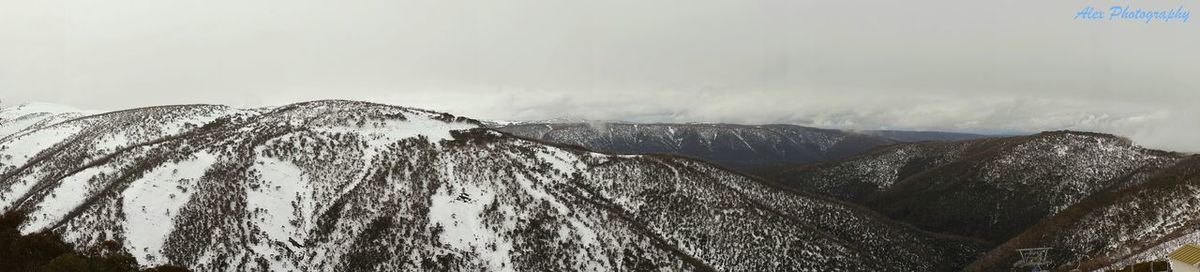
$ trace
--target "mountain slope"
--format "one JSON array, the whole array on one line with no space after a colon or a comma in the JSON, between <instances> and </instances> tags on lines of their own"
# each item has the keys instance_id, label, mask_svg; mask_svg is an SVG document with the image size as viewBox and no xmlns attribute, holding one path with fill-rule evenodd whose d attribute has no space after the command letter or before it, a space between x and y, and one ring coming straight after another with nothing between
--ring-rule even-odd
<instances>
[{"instance_id":1,"label":"mountain slope","mask_svg":"<svg viewBox=\"0 0 1200 272\"><path fill-rule=\"evenodd\" d=\"M785 169L764 176L787 187L812 191L863 204L892 217L931 231L976 237L998 242L1007 240L1045 217L1059 212L1093 194L1137 185L1157 170L1170 166L1180 160L1181 155L1136 147L1127 140L1110 135L1075 132L1048 132L1035 135L953 142L937 142L896 145L878 149L846 160Z\"/></svg>"},{"instance_id":2,"label":"mountain slope","mask_svg":"<svg viewBox=\"0 0 1200 272\"><path fill-rule=\"evenodd\" d=\"M973 264L970 270L1004 271L1018 259L1013 250L1018 248L1039 247L1052 247L1051 260L1061 269L1079 268L1083 270L1113 269L1139 262L1154 260L1163 260L1168 253L1185 244L1200 242L1200 210L1195 208L1200 206L1200 157L1192 156L1181 162L1156 172L1144 182L1123 189L1098 193L1041 222L995 249Z\"/></svg>"},{"instance_id":3,"label":"mountain slope","mask_svg":"<svg viewBox=\"0 0 1200 272\"><path fill-rule=\"evenodd\" d=\"M582 146L590 149L625 154L649 154L653 153L672 154L703 159L729 167L739 168L789 163L819 161L841 158L860 153L877 146L891 144L897 141L882 137L841 131L789 125L678 124L585 123L534 123L503 126L496 129L519 136L551 142Z\"/></svg>"},{"instance_id":4,"label":"mountain slope","mask_svg":"<svg viewBox=\"0 0 1200 272\"><path fill-rule=\"evenodd\" d=\"M318 101L260 110L241 110L222 106L198 105L153 107L85 116L24 131L0 140L0 203L5 210L18 209L31 212L23 232L51 229L76 246L116 239L144 265L175 264L202 271L267 270L279 271L476 270L513 271L710 270L732 271L879 270L958 270L986 247L977 241L927 233L856 207L814 195L783 190L703 162L668 156L618 156L517 138L480 127L474 120L423 110L349 101Z\"/></svg>"},{"instance_id":5,"label":"mountain slope","mask_svg":"<svg viewBox=\"0 0 1200 272\"><path fill-rule=\"evenodd\" d=\"M0 139L4 139L11 135L19 133L26 130L32 130L84 115L80 110L60 105L40 103L21 104L20 105L0 111Z\"/></svg>"}]
</instances>

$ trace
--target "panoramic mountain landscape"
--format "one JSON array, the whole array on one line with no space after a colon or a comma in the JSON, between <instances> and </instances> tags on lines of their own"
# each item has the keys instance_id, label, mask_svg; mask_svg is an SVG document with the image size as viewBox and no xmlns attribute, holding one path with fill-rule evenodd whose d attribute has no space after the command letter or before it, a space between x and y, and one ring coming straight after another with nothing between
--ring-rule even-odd
<instances>
[{"instance_id":1,"label":"panoramic mountain landscape","mask_svg":"<svg viewBox=\"0 0 1200 272\"><path fill-rule=\"evenodd\" d=\"M783 125L757 126L702 124L519 124L492 128L477 120L434 111L354 101L327 100L245 110L221 105L160 106L108 112L81 111L53 104L30 104L0 109L0 208L28 215L17 227L22 234L49 232L80 252L101 244L113 244L143 267L169 266L201 271L376 271L380 270L499 271L699 270L704 271L1009 271L1020 258L1015 249L1048 246L1055 269L1107 270L1158 259L1183 244L1199 241L1200 213L1195 210L1200 188L1200 159L1193 155L1143 148L1115 135L1060 130L1023 136L935 139L910 142L866 134Z\"/></svg>"},{"instance_id":2,"label":"panoramic mountain landscape","mask_svg":"<svg viewBox=\"0 0 1200 272\"><path fill-rule=\"evenodd\" d=\"M12 132L0 139L0 208L29 214L20 229L22 233L53 232L78 249L113 241L144 266L171 265L199 271L385 271L408 270L465 271L535 271L690 270L713 271L954 271L966 266L993 245L983 240L925 231L852 204L811 193L781 188L704 161L667 155L610 155L577 147L519 138L483 127L479 121L443 113L371 103L335 100L298 103L279 107L244 109L213 105L160 106L99 113L78 113L58 106L28 105L0 110L0 128Z\"/></svg>"},{"instance_id":3,"label":"panoramic mountain landscape","mask_svg":"<svg viewBox=\"0 0 1200 272\"><path fill-rule=\"evenodd\" d=\"M1187 19L1195 5L1173 1L690 1L390 0L386 1L240 0L91 1L0 1L0 272L485 271L667 271L1130 272L1200 272L1200 79L1200 29Z\"/></svg>"},{"instance_id":4,"label":"panoramic mountain landscape","mask_svg":"<svg viewBox=\"0 0 1200 272\"><path fill-rule=\"evenodd\" d=\"M627 154L671 154L702 159L728 167L742 169L838 159L858 154L879 146L907 142L916 142L938 140L959 140L983 138L988 136L961 133L901 131L845 131L789 125L685 124L644 124L613 122L575 122L559 123L533 122L500 126L496 129L519 136L546 141L580 146L599 151Z\"/></svg>"}]
</instances>

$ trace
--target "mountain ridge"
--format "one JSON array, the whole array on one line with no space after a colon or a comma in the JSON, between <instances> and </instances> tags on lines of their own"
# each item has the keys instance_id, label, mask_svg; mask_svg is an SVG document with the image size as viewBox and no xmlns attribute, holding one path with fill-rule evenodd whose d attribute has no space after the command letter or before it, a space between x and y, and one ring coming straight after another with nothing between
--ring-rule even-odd
<instances>
[{"instance_id":1,"label":"mountain ridge","mask_svg":"<svg viewBox=\"0 0 1200 272\"><path fill-rule=\"evenodd\" d=\"M1195 229L1200 226L1200 214L1186 208L1196 206L1196 188L1200 183L1200 156L1190 155L1177 163L1156 171L1148 181L1123 188L1101 192L1090 196L1060 213L1044 219L1020 234L997 247L970 265L967 269L982 271L1011 264L1014 260L1011 250L1015 248L1051 245L1058 250L1050 255L1060 269L1079 268L1088 270L1113 269L1136 263L1163 259L1167 253L1184 244L1200 242L1200 237Z\"/></svg>"},{"instance_id":2,"label":"mountain ridge","mask_svg":"<svg viewBox=\"0 0 1200 272\"><path fill-rule=\"evenodd\" d=\"M735 168L792 162L814 161L854 154L875 146L894 143L885 138L833 130L787 125L690 124L586 123L569 123L565 124L527 124L503 126L496 129L524 137L584 146L594 150L626 154L648 154L652 153L673 154L704 159Z\"/></svg>"},{"instance_id":3,"label":"mountain ridge","mask_svg":"<svg viewBox=\"0 0 1200 272\"><path fill-rule=\"evenodd\" d=\"M77 245L116 238L143 264L178 264L202 271L339 269L344 270L407 269L466 270L639 270L644 269L795 270L821 267L854 270L893 268L952 270L969 262L985 246L921 232L847 204L771 188L758 180L704 162L668 156L625 156L559 148L484 129L470 119L441 113L353 101L316 101L263 110L237 110L196 107L139 109L63 122L0 141L1 191L5 207L32 211L26 230L51 229ZM35 147L54 148L52 153Z\"/></svg>"},{"instance_id":4,"label":"mountain ridge","mask_svg":"<svg viewBox=\"0 0 1200 272\"><path fill-rule=\"evenodd\" d=\"M1032 222L1017 223L1041 219L1036 214L1057 212L1094 192L1106 190L1111 186L1126 186L1137 183L1144 175L1132 175L1147 167L1165 167L1179 159L1180 154L1136 147L1128 139L1101 133L1058 131L1032 135L953 142L935 142L888 146L843 160L806 165L760 175L790 187L803 188L859 203L881 211L893 218L906 218L924 229L999 240L1006 240ZM986 228L968 228L947 218L957 218L983 226L1006 222L1016 223L1001 230ZM1013 219L987 223L981 215L1002 212L1018 212ZM1008 209L983 207L979 200L985 200L988 205L1012 205L1025 201L1033 201L1030 206ZM972 208L959 212L952 212L943 207Z\"/></svg>"},{"instance_id":5,"label":"mountain ridge","mask_svg":"<svg viewBox=\"0 0 1200 272\"><path fill-rule=\"evenodd\" d=\"M887 220L887 216L877 211L840 199L830 196L797 189L781 185L777 183L762 178L757 175L699 158L691 157L685 155L666 153L649 153L641 156L663 157L689 160L693 162L707 165L711 167L738 174L744 177L755 181L763 185L791 193L802 195L806 197L844 204L849 207L876 217ZM939 236L951 239L971 242L981 244L986 244L991 243L980 238L927 231L901 221L894 221L900 225L915 231L918 231L933 236ZM533 138L528 138L502 131L496 131L496 132L509 135L531 141L562 148L571 149L588 152L603 152L589 149L589 148L568 143L554 142Z\"/></svg>"}]
</instances>

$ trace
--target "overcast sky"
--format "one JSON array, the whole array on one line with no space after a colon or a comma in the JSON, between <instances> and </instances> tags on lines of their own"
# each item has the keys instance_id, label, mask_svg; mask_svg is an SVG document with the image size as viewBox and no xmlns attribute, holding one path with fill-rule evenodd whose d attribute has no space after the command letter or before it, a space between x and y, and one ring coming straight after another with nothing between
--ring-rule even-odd
<instances>
[{"instance_id":1,"label":"overcast sky","mask_svg":"<svg viewBox=\"0 0 1200 272\"><path fill-rule=\"evenodd\" d=\"M0 98L6 106L33 101L59 103L86 109L116 109L159 104L204 103L256 106L329 98L356 99L441 110L480 119L523 120L561 117L669 122L787 123L846 129L907 129L996 132L1072 129L1117 133L1150 147L1199 152L1200 112L1200 15L1186 23L1073 20L1074 13L1089 5L1104 9L1115 4L1147 9L1200 8L1200 1L809 1L787 0L672 1L644 0L570 1L516 0L258 1L0 0Z\"/></svg>"}]
</instances>

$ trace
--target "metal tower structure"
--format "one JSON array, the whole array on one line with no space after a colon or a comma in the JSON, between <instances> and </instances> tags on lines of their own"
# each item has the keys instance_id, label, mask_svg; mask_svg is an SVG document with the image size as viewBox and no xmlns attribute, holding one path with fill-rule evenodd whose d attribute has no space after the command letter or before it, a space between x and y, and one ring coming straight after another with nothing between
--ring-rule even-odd
<instances>
[{"instance_id":1,"label":"metal tower structure","mask_svg":"<svg viewBox=\"0 0 1200 272\"><path fill-rule=\"evenodd\" d=\"M1014 265L1018 267L1027 267L1033 272L1038 272L1043 271L1043 267L1051 265L1048 258L1048 253L1051 248L1049 247L1042 247L1038 248L1029 248L1017 249L1017 252L1021 255L1021 260Z\"/></svg>"}]
</instances>

